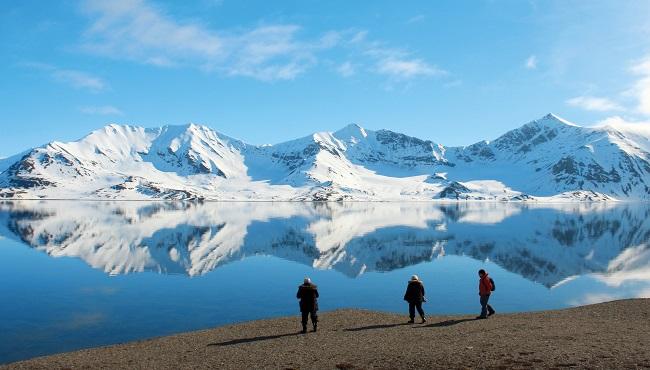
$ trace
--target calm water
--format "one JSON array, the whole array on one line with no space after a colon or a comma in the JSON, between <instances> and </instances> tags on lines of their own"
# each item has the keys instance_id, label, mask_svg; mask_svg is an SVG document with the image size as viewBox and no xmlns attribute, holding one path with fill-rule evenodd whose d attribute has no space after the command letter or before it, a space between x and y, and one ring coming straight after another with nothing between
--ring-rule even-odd
<instances>
[{"instance_id":1,"label":"calm water","mask_svg":"<svg viewBox=\"0 0 650 370\"><path fill-rule=\"evenodd\" d=\"M308 275L321 287L321 310L350 307L406 312L402 297L409 275L418 274L424 280L429 300L424 309L431 313L478 313L477 269L486 268L497 283L492 305L500 312L524 311L566 307L629 297L650 296L650 225L648 204L563 204L559 205L383 203L243 203L45 202L0 202L0 363L45 354L156 336L246 320L296 314L295 287Z\"/></svg>"}]
</instances>

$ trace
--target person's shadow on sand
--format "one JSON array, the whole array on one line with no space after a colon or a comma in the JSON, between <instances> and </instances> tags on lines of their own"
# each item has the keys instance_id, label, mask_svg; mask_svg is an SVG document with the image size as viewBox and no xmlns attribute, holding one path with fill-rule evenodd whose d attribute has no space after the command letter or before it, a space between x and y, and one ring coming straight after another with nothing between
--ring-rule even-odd
<instances>
[{"instance_id":1,"label":"person's shadow on sand","mask_svg":"<svg viewBox=\"0 0 650 370\"><path fill-rule=\"evenodd\" d=\"M410 325L409 323L397 323L395 324L383 324L366 326L362 327L352 328L343 329L343 331L352 331L350 332L367 330L380 329L390 328L399 326Z\"/></svg>"},{"instance_id":2,"label":"person's shadow on sand","mask_svg":"<svg viewBox=\"0 0 650 370\"><path fill-rule=\"evenodd\" d=\"M353 332L358 331L379 329L383 329L401 326L409 325L415 328L430 328L443 327L455 325L463 322L472 321L476 320L472 318L466 318L468 319L450 320L443 321L441 322L433 323L426 325L421 325L408 323L383 324L366 326L362 327L352 328L343 329L343 331L349 331Z\"/></svg>"},{"instance_id":3,"label":"person's shadow on sand","mask_svg":"<svg viewBox=\"0 0 650 370\"><path fill-rule=\"evenodd\" d=\"M414 328L425 328L446 327L469 321L474 321L475 319L467 318L469 319L449 320L425 325L421 325L406 323L382 324L353 328L342 329L345 331L353 332L367 330L385 329L395 327L409 325L414 326ZM278 339L284 337L303 335L299 332L290 333L274 335L235 339L228 341L208 344L207 346L226 346L268 340Z\"/></svg>"},{"instance_id":4,"label":"person's shadow on sand","mask_svg":"<svg viewBox=\"0 0 650 370\"><path fill-rule=\"evenodd\" d=\"M266 336L262 336L247 338L236 339L224 342L215 343L211 343L206 346L225 346L234 345L253 342L268 340L278 339L284 337L302 335L299 331L294 333L290 333L275 335Z\"/></svg>"},{"instance_id":5,"label":"person's shadow on sand","mask_svg":"<svg viewBox=\"0 0 650 370\"><path fill-rule=\"evenodd\" d=\"M465 319L456 319L448 320L440 322L428 324L428 325L419 326L416 328L428 328L445 327L454 325L470 321L474 321L477 319L473 318L467 318Z\"/></svg>"}]
</instances>

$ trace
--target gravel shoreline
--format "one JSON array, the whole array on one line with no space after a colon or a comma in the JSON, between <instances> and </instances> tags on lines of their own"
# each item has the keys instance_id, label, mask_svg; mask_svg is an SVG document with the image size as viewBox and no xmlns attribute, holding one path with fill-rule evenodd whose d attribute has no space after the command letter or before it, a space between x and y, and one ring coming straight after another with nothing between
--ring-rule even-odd
<instances>
[{"instance_id":1,"label":"gravel shoreline","mask_svg":"<svg viewBox=\"0 0 650 370\"><path fill-rule=\"evenodd\" d=\"M650 368L650 299L631 299L561 310L497 315L487 320L474 320L474 316L433 316L424 324L406 324L406 315L359 310L339 310L321 313L318 333L300 334L299 318L292 317L255 321L140 341L42 357L1 366L0 369L74 369L78 368L129 369L193 369L202 368L237 369L406 369L439 368L443 369L480 368L508 369L513 368L604 368Z\"/></svg>"}]
</instances>

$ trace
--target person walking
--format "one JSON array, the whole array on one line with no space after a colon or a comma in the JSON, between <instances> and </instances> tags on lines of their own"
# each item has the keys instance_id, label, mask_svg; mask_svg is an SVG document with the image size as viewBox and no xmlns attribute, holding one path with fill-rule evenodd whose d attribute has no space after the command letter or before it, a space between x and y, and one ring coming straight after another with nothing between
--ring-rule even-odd
<instances>
[{"instance_id":1,"label":"person walking","mask_svg":"<svg viewBox=\"0 0 650 370\"><path fill-rule=\"evenodd\" d=\"M409 315L410 319L407 323L414 323L415 313L416 308L422 320L421 322L424 323L426 322L425 314L422 307L422 303L426 301L425 294L425 290L423 284L417 275L413 275L408 283L406 291L403 299L409 303Z\"/></svg>"},{"instance_id":2,"label":"person walking","mask_svg":"<svg viewBox=\"0 0 650 370\"><path fill-rule=\"evenodd\" d=\"M302 332L303 334L307 332L307 326L308 318L310 316L313 327L313 332L317 331L318 315L317 317L318 305L318 301L319 293L316 285L311 282L310 278L306 277L302 285L300 285L296 297L300 300L299 304L302 317Z\"/></svg>"},{"instance_id":3,"label":"person walking","mask_svg":"<svg viewBox=\"0 0 650 370\"><path fill-rule=\"evenodd\" d=\"M476 319L486 319L496 313L492 306L488 303L491 294L494 289L494 283L487 273L484 269L480 269L478 273L479 277L479 292L481 308L481 314Z\"/></svg>"}]
</instances>

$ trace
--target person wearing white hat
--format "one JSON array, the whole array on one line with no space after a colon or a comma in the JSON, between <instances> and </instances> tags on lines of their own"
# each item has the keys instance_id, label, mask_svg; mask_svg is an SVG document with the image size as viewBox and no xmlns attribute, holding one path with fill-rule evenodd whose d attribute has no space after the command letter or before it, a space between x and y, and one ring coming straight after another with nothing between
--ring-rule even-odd
<instances>
[{"instance_id":1,"label":"person wearing white hat","mask_svg":"<svg viewBox=\"0 0 650 370\"><path fill-rule=\"evenodd\" d=\"M312 283L310 278L306 277L302 285L300 285L296 296L300 301L300 309L302 317L302 332L303 334L307 332L307 325L308 319L310 316L313 327L313 331L317 331L318 315L317 317L318 305L318 301L319 293L316 285Z\"/></svg>"},{"instance_id":2,"label":"person wearing white hat","mask_svg":"<svg viewBox=\"0 0 650 370\"><path fill-rule=\"evenodd\" d=\"M409 281L407 287L407 288L403 299L409 303L409 315L410 319L407 323L414 323L415 313L416 308L422 320L421 322L424 323L426 322L425 314L421 303L426 302L424 285L423 284L417 275L413 275Z\"/></svg>"}]
</instances>

